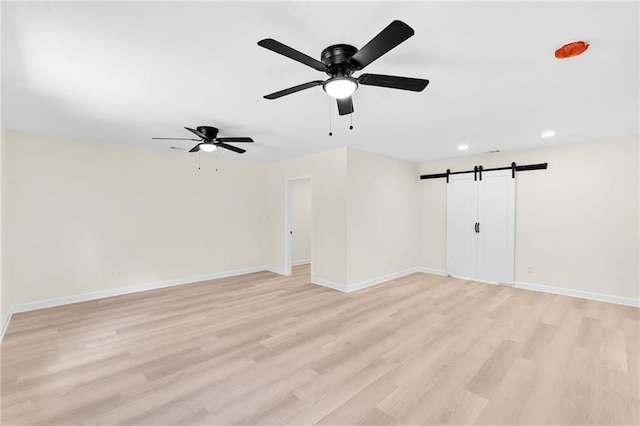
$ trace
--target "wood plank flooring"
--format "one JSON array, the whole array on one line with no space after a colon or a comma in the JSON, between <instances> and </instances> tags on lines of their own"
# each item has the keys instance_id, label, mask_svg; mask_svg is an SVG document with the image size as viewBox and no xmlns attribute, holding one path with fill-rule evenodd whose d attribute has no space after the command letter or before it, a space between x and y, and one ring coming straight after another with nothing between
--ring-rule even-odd
<instances>
[{"instance_id":1,"label":"wood plank flooring","mask_svg":"<svg viewBox=\"0 0 640 426\"><path fill-rule=\"evenodd\" d=\"M638 425L640 397L639 309L418 273L348 295L309 283L309 266L301 266L288 278L265 272L58 307L14 315L1 348L1 415L2 425L61 424L187 425L268 424L374 425L459 424L584 424Z\"/></svg>"}]
</instances>

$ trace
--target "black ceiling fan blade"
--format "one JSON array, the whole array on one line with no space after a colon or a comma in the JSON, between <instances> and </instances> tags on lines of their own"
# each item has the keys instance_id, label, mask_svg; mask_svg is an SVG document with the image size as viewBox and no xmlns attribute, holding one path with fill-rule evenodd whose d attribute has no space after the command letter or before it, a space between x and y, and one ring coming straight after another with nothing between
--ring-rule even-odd
<instances>
[{"instance_id":1,"label":"black ceiling fan blade","mask_svg":"<svg viewBox=\"0 0 640 426\"><path fill-rule=\"evenodd\" d=\"M403 21L395 20L390 24L350 58L350 62L358 69L362 69L377 59L409 38L414 35L414 30Z\"/></svg>"},{"instance_id":2,"label":"black ceiling fan blade","mask_svg":"<svg viewBox=\"0 0 640 426\"><path fill-rule=\"evenodd\" d=\"M195 146L190 150L188 151L190 152L198 152L200 149L200 144L199 144Z\"/></svg>"},{"instance_id":3,"label":"black ceiling fan blade","mask_svg":"<svg viewBox=\"0 0 640 426\"><path fill-rule=\"evenodd\" d=\"M338 109L339 115L347 115L353 113L354 109L353 108L352 96L345 98L341 99L337 99Z\"/></svg>"},{"instance_id":4,"label":"black ceiling fan blade","mask_svg":"<svg viewBox=\"0 0 640 426\"><path fill-rule=\"evenodd\" d=\"M246 150L230 145L221 142L215 144L219 147L225 148L232 151L239 153L243 153L247 151Z\"/></svg>"},{"instance_id":5,"label":"black ceiling fan blade","mask_svg":"<svg viewBox=\"0 0 640 426\"><path fill-rule=\"evenodd\" d=\"M186 127L185 128L185 129L193 133L197 136L205 140L209 139L202 133L195 129L190 128Z\"/></svg>"},{"instance_id":6,"label":"black ceiling fan blade","mask_svg":"<svg viewBox=\"0 0 640 426\"><path fill-rule=\"evenodd\" d=\"M273 39L268 38L262 40L257 43L260 46L287 57L320 71L324 71L326 69L326 65L319 61L290 47L283 44Z\"/></svg>"},{"instance_id":7,"label":"black ceiling fan blade","mask_svg":"<svg viewBox=\"0 0 640 426\"><path fill-rule=\"evenodd\" d=\"M246 137L222 137L220 138L216 138L215 141L220 142L245 143L250 143L254 142L252 138Z\"/></svg>"},{"instance_id":8,"label":"black ceiling fan blade","mask_svg":"<svg viewBox=\"0 0 640 426\"><path fill-rule=\"evenodd\" d=\"M154 137L151 139L156 140L187 140L194 141L198 141L201 139L185 138L160 138Z\"/></svg>"},{"instance_id":9,"label":"black ceiling fan blade","mask_svg":"<svg viewBox=\"0 0 640 426\"><path fill-rule=\"evenodd\" d=\"M358 82L363 85L369 85L397 89L421 92L429 84L429 80L404 77L373 74L363 74L358 78Z\"/></svg>"},{"instance_id":10,"label":"black ceiling fan blade","mask_svg":"<svg viewBox=\"0 0 640 426\"><path fill-rule=\"evenodd\" d=\"M269 99L271 100L279 98L303 90L323 84L323 81L319 80L302 84L292 87L264 96L265 99Z\"/></svg>"}]
</instances>

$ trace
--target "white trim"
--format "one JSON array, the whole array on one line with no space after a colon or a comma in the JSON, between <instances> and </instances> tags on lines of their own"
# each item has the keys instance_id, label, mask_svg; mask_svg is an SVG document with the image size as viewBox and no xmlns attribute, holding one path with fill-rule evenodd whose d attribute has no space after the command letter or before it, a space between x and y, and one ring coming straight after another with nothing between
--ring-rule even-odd
<instances>
[{"instance_id":1,"label":"white trim","mask_svg":"<svg viewBox=\"0 0 640 426\"><path fill-rule=\"evenodd\" d=\"M516 288L554 294L575 297L592 300L617 304L636 307L640 307L640 299L616 296L571 289L550 286L523 282L515 281L513 286Z\"/></svg>"},{"instance_id":2,"label":"white trim","mask_svg":"<svg viewBox=\"0 0 640 426\"><path fill-rule=\"evenodd\" d=\"M309 264L311 263L311 260L309 259L302 259L304 260L293 261L291 262L291 266L297 266Z\"/></svg>"},{"instance_id":3,"label":"white trim","mask_svg":"<svg viewBox=\"0 0 640 426\"><path fill-rule=\"evenodd\" d=\"M434 275L443 276L447 276L446 272L445 270L437 269L426 267L417 267L415 271Z\"/></svg>"},{"instance_id":4,"label":"white trim","mask_svg":"<svg viewBox=\"0 0 640 426\"><path fill-rule=\"evenodd\" d=\"M499 283L495 281L491 281L480 279L476 277L469 277L454 275L448 275L452 278L463 280L476 282L485 284L498 285ZM514 285L508 284L506 285L510 286Z\"/></svg>"},{"instance_id":5,"label":"white trim","mask_svg":"<svg viewBox=\"0 0 640 426\"><path fill-rule=\"evenodd\" d=\"M345 293L349 293L347 286L344 284L340 284L336 283L316 277L311 276L311 283L329 288L340 291Z\"/></svg>"},{"instance_id":6,"label":"white trim","mask_svg":"<svg viewBox=\"0 0 640 426\"><path fill-rule=\"evenodd\" d=\"M352 284L347 285L347 292L351 292L366 288L373 286L402 277L418 272L420 272L418 267L414 267L405 270L389 274L375 278L367 280Z\"/></svg>"},{"instance_id":7,"label":"white trim","mask_svg":"<svg viewBox=\"0 0 640 426\"><path fill-rule=\"evenodd\" d=\"M264 270L270 272L280 275L286 276L285 270L284 269L270 266L266 266L265 268L264 266Z\"/></svg>"},{"instance_id":8,"label":"white trim","mask_svg":"<svg viewBox=\"0 0 640 426\"><path fill-rule=\"evenodd\" d=\"M102 290L93 292L61 297L39 301L16 304L9 307L9 311L3 323L0 338L1 343L10 321L13 314L23 312L81 302L129 294L170 287L235 276L258 272L267 271L276 273L282 275L282 271L277 269L266 266L259 266L247 268L220 272L201 275L169 280L113 289Z\"/></svg>"},{"instance_id":9,"label":"white trim","mask_svg":"<svg viewBox=\"0 0 640 426\"><path fill-rule=\"evenodd\" d=\"M630 298L583 291L550 286L514 281L514 285L500 283L498 284L522 289L574 297L604 302L636 307L640 307L640 299ZM442 276L446 276L445 271L423 267L408 268L409 269L353 284L348 285L336 283L316 277L311 278L312 283L337 290L345 293L349 293L386 282L392 280L417 272ZM499 283L491 282L479 281L473 278L467 278L455 277L453 278L464 279L494 285Z\"/></svg>"},{"instance_id":10,"label":"white trim","mask_svg":"<svg viewBox=\"0 0 640 426\"><path fill-rule=\"evenodd\" d=\"M3 339L13 314L13 310L10 306L6 315L3 322L2 323L2 327L0 331L0 343L1 343Z\"/></svg>"},{"instance_id":11,"label":"white trim","mask_svg":"<svg viewBox=\"0 0 640 426\"><path fill-rule=\"evenodd\" d=\"M183 278L114 289L105 290L88 293L14 305L10 306L3 321L0 331L0 344L3 339L13 314L23 312L104 298L129 294L175 286L189 284L257 272L267 271L281 275L285 275L283 269L267 266L256 267L220 272ZM630 298L530 283L514 281L515 288L580 298L629 306L640 307L640 299ZM311 283L340 291L345 293L349 293L418 272L435 275L446 276L445 272L441 270L423 267L415 267L401 271L350 285L340 284L316 277L311 276Z\"/></svg>"},{"instance_id":12,"label":"white trim","mask_svg":"<svg viewBox=\"0 0 640 426\"><path fill-rule=\"evenodd\" d=\"M98 291L38 301L12 305L13 313L23 312L81 302L134 293L187 284L234 276L263 271L268 269L264 266L254 267L241 269L201 275L163 281L155 282L132 286Z\"/></svg>"},{"instance_id":13,"label":"white trim","mask_svg":"<svg viewBox=\"0 0 640 426\"><path fill-rule=\"evenodd\" d=\"M304 175L301 176L285 178L284 185L284 225L285 241L284 250L285 254L284 271L284 275L289 277L292 273L292 266L294 266L291 257L292 257L291 242L291 220L292 216L291 207L291 185L293 181L309 179L311 204L310 237L310 252L311 260L313 257L314 233L313 197L313 179L312 175ZM311 275L313 275L313 264L311 264Z\"/></svg>"},{"instance_id":14,"label":"white trim","mask_svg":"<svg viewBox=\"0 0 640 426\"><path fill-rule=\"evenodd\" d=\"M292 273L291 264L291 215L291 184L289 180L285 178L284 185L284 275L289 277Z\"/></svg>"},{"instance_id":15,"label":"white trim","mask_svg":"<svg viewBox=\"0 0 640 426\"><path fill-rule=\"evenodd\" d=\"M352 284L341 284L333 282L316 277L311 276L311 281L312 283L340 291L345 293L349 293L380 284L418 272L422 272L420 267L414 267L405 270L371 279Z\"/></svg>"}]
</instances>

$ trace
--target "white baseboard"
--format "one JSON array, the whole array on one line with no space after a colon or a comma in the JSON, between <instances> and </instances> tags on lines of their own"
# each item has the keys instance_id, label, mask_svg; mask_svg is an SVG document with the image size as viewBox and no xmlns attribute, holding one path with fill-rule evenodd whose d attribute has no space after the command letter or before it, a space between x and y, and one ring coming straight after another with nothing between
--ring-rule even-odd
<instances>
[{"instance_id":1,"label":"white baseboard","mask_svg":"<svg viewBox=\"0 0 640 426\"><path fill-rule=\"evenodd\" d=\"M640 299L631 298L609 295L578 290L563 288L537 284L515 281L513 286L517 288L541 292L569 296L598 301L636 307L640 307Z\"/></svg>"},{"instance_id":2,"label":"white baseboard","mask_svg":"<svg viewBox=\"0 0 640 426\"><path fill-rule=\"evenodd\" d=\"M280 275L286 275L284 269L270 266L265 266L264 269L266 271L274 273Z\"/></svg>"},{"instance_id":3,"label":"white baseboard","mask_svg":"<svg viewBox=\"0 0 640 426\"><path fill-rule=\"evenodd\" d=\"M441 276L445 276L447 275L445 270L436 269L425 267L417 267L416 270L417 272L421 272L429 274Z\"/></svg>"},{"instance_id":4,"label":"white baseboard","mask_svg":"<svg viewBox=\"0 0 640 426\"><path fill-rule=\"evenodd\" d=\"M199 282L263 271L267 270L265 266L261 266L194 276L170 280L155 282L132 286L98 291L44 300L13 305L13 313L17 313L69 304L134 293Z\"/></svg>"},{"instance_id":5,"label":"white baseboard","mask_svg":"<svg viewBox=\"0 0 640 426\"><path fill-rule=\"evenodd\" d=\"M0 343L1 343L11 318L13 314L23 312L75 303L88 301L105 298L176 286L217 279L257 272L267 271L282 274L274 269L266 266L259 266L247 268L220 272L163 281L113 289L109 289L69 296L18 304L13 305L9 307L9 311L4 319L0 336Z\"/></svg>"},{"instance_id":6,"label":"white baseboard","mask_svg":"<svg viewBox=\"0 0 640 426\"><path fill-rule=\"evenodd\" d=\"M10 306L3 320L0 332L0 344L3 339L13 314L23 312L104 298L193 283L263 271L268 271L281 275L285 275L283 269L269 266L260 266L176 279L120 288L104 290L76 295L25 303ZM522 289L569 296L636 307L640 307L640 299L629 298L550 286L516 281L513 287ZM370 287L417 272L446 276L445 271L422 267L415 267L394 273L349 285L336 283L316 277L311 277L312 283L347 293Z\"/></svg>"},{"instance_id":7,"label":"white baseboard","mask_svg":"<svg viewBox=\"0 0 640 426\"><path fill-rule=\"evenodd\" d=\"M13 313L12 307L9 307L7 314L5 316L1 325L2 327L0 331L0 343L1 343L3 339L7 329Z\"/></svg>"},{"instance_id":8,"label":"white baseboard","mask_svg":"<svg viewBox=\"0 0 640 426\"><path fill-rule=\"evenodd\" d=\"M312 283L337 290L343 292L348 293L370 287L418 272L422 272L418 266L401 271L352 284L341 284L315 277L310 278Z\"/></svg>"},{"instance_id":9,"label":"white baseboard","mask_svg":"<svg viewBox=\"0 0 640 426\"><path fill-rule=\"evenodd\" d=\"M311 259L302 259L304 260L292 261L291 265L293 266L297 266L309 264L311 263Z\"/></svg>"},{"instance_id":10,"label":"white baseboard","mask_svg":"<svg viewBox=\"0 0 640 426\"><path fill-rule=\"evenodd\" d=\"M326 287L346 293L348 293L349 292L347 286L344 284L335 283L333 282L316 277L311 277L311 283L322 286Z\"/></svg>"},{"instance_id":11,"label":"white baseboard","mask_svg":"<svg viewBox=\"0 0 640 426\"><path fill-rule=\"evenodd\" d=\"M366 288L373 286L392 280L406 276L418 272L423 272L417 267L413 267L405 270L382 276L371 279L348 285L347 288L347 292L351 292Z\"/></svg>"},{"instance_id":12,"label":"white baseboard","mask_svg":"<svg viewBox=\"0 0 640 426\"><path fill-rule=\"evenodd\" d=\"M500 285L502 284L495 281L490 281L481 279L474 277L470 277L454 275L450 275L451 279L452 278L463 280L476 282L486 284L496 285ZM513 286L513 284L504 284L509 286Z\"/></svg>"}]
</instances>

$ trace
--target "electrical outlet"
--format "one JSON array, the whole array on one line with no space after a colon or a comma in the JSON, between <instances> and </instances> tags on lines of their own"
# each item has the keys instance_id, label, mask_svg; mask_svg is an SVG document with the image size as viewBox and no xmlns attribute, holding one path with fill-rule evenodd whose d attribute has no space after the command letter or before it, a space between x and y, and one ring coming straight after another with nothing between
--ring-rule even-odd
<instances>
[{"instance_id":1,"label":"electrical outlet","mask_svg":"<svg viewBox=\"0 0 640 426\"><path fill-rule=\"evenodd\" d=\"M527 267L527 273L532 273L532 267L533 266L529 265Z\"/></svg>"}]
</instances>

